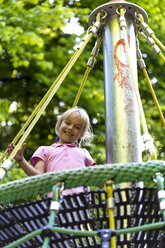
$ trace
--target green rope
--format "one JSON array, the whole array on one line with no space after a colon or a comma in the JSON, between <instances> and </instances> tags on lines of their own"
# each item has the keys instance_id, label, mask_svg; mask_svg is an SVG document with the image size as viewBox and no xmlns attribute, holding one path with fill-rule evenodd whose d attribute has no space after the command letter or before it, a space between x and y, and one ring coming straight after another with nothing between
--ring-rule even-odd
<instances>
[{"instance_id":1,"label":"green rope","mask_svg":"<svg viewBox=\"0 0 165 248\"><path fill-rule=\"evenodd\" d=\"M152 224L144 225L136 227L128 228L119 230L115 230L116 234L116 235L120 235L124 234L137 232L142 231L146 231L154 229L160 229L164 227L165 225L165 223L163 222L158 222ZM56 232L66 234L72 234L78 236L89 236L87 237L97 236L99 235L97 231L83 231L71 229L62 228L58 227L52 227L50 230L54 232ZM16 247L21 244L25 242L42 233L42 229L38 229L38 230L31 233L16 241L4 247L5 248L12 248Z\"/></svg>"},{"instance_id":2,"label":"green rope","mask_svg":"<svg viewBox=\"0 0 165 248\"><path fill-rule=\"evenodd\" d=\"M155 178L154 180L157 185L158 192L158 196L159 196L159 192L163 191L164 193L164 178L162 174L160 173L156 173ZM161 205L161 201L162 202L164 206L165 203L165 198L164 196L159 199ZM165 209L163 209L165 208L161 209L163 217L164 222L165 220Z\"/></svg>"},{"instance_id":3,"label":"green rope","mask_svg":"<svg viewBox=\"0 0 165 248\"><path fill-rule=\"evenodd\" d=\"M130 182L135 181L139 182L141 181L148 182L152 181L154 175L158 172L162 173L163 176L165 176L165 161L158 161L150 161L149 162L124 164L114 164L100 165L78 169L72 170L51 172L36 176L29 177L0 185L0 200L3 203L10 203L16 200L22 199L26 199L29 197L35 196L40 193L47 193L51 191L53 186L59 183L64 182L65 188L71 188L80 186L84 185L93 186L98 186L99 184L103 184L108 180L113 180L116 184L124 182Z\"/></svg>"},{"instance_id":4,"label":"green rope","mask_svg":"<svg viewBox=\"0 0 165 248\"><path fill-rule=\"evenodd\" d=\"M50 230L54 232L56 232L64 234L73 234L77 236L91 236L89 237L95 236L97 235L97 231L83 231L71 229L56 227L52 227ZM41 229L39 229L29 234L6 246L3 248L12 248L16 247L21 244L29 240L38 235L42 235L41 234L43 230Z\"/></svg>"},{"instance_id":5,"label":"green rope","mask_svg":"<svg viewBox=\"0 0 165 248\"><path fill-rule=\"evenodd\" d=\"M36 236L41 234L42 230L43 229L39 229L21 238L16 241L15 241L12 243L4 247L5 248L12 248L16 247L21 244L28 240L29 240L35 237Z\"/></svg>"},{"instance_id":6,"label":"green rope","mask_svg":"<svg viewBox=\"0 0 165 248\"><path fill-rule=\"evenodd\" d=\"M53 220L55 220L56 212L55 210L51 210L50 217L49 216L49 221L48 225L52 228L54 224L55 221ZM51 200L56 201L57 201L56 196L57 196L57 192L59 188L57 186L53 186L52 190L53 194L53 199ZM45 237L44 242L42 248L47 248L49 244L50 240L50 237Z\"/></svg>"},{"instance_id":7,"label":"green rope","mask_svg":"<svg viewBox=\"0 0 165 248\"><path fill-rule=\"evenodd\" d=\"M158 223L154 223L140 226L129 228L124 229L116 230L116 235L121 235L129 233L139 232L152 230L156 229L160 229L164 227L165 227L165 222L156 222Z\"/></svg>"}]
</instances>

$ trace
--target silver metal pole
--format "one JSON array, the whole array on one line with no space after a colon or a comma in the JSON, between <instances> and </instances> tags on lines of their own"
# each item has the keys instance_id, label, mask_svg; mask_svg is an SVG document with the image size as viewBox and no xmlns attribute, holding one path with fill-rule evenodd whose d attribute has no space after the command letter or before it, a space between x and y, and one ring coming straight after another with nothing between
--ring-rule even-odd
<instances>
[{"instance_id":1,"label":"silver metal pole","mask_svg":"<svg viewBox=\"0 0 165 248\"><path fill-rule=\"evenodd\" d=\"M147 22L147 14L137 5L123 1L112 1L101 6L100 6L92 12L89 19L89 23L92 22L94 17L102 10L107 11L107 20L103 32L103 44L104 66L105 108L106 136L106 157L107 163L141 162L142 158L140 146L140 121L138 107L131 77L129 67L125 44L119 22L119 16L116 11L121 7L126 8L126 14L125 14L127 25L127 32L132 59L132 64L135 78L137 79L136 47L135 28L134 26L135 12L141 13L145 21Z\"/></svg>"}]
</instances>

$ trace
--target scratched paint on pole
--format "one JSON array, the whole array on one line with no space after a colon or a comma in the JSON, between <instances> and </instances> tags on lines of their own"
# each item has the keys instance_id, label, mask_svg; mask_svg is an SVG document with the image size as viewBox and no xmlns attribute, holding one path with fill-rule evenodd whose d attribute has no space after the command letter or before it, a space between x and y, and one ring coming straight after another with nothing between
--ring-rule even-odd
<instances>
[{"instance_id":1,"label":"scratched paint on pole","mask_svg":"<svg viewBox=\"0 0 165 248\"><path fill-rule=\"evenodd\" d=\"M125 106L124 107L127 114L132 114L130 113L134 112L133 107L133 94L134 90L132 84L131 86L130 79L129 65L127 62L127 64L119 59L118 54L118 49L122 47L123 49L124 54L127 55L126 52L126 48L124 39L120 39L116 44L114 48L114 61L116 69L116 73L114 77L114 82L116 82L121 89L122 89L125 96L124 102ZM130 46L130 35L128 35L128 40ZM131 92L132 94L129 93Z\"/></svg>"},{"instance_id":2,"label":"scratched paint on pole","mask_svg":"<svg viewBox=\"0 0 165 248\"><path fill-rule=\"evenodd\" d=\"M134 121L135 107L134 108L135 101L135 97L134 88L131 81L129 67L127 56L126 48L124 39L119 39L116 43L114 47L114 63L115 69L114 78L114 82L121 92L122 101L123 105L122 110L124 111L122 114L123 118L125 118L127 124L125 125L124 132L127 133L127 141L124 145L125 149L123 148L125 151L127 150L129 154L129 159L130 161L134 161L134 153L133 151L135 150L136 146L132 140L136 140L136 134L135 130L131 128ZM128 35L128 41L130 47L130 35ZM121 144L123 140L121 137Z\"/></svg>"}]
</instances>

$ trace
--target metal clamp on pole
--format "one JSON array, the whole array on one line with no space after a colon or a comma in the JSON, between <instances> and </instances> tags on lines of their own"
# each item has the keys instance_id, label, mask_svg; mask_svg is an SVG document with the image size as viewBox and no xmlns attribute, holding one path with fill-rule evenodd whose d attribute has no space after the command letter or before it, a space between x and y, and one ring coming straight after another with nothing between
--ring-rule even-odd
<instances>
[{"instance_id":1,"label":"metal clamp on pole","mask_svg":"<svg viewBox=\"0 0 165 248\"><path fill-rule=\"evenodd\" d=\"M100 36L99 38L98 36L97 42L96 40L95 45L92 50L91 55L91 56L88 61L87 66L89 67L93 67L94 65L94 63L99 52L99 48L101 44L102 40L102 36Z\"/></svg>"},{"instance_id":2,"label":"metal clamp on pole","mask_svg":"<svg viewBox=\"0 0 165 248\"><path fill-rule=\"evenodd\" d=\"M150 37L146 37L148 38L146 40L149 45L152 49L155 54L157 55L161 52L160 48L156 45L154 40Z\"/></svg>"},{"instance_id":3,"label":"metal clamp on pole","mask_svg":"<svg viewBox=\"0 0 165 248\"><path fill-rule=\"evenodd\" d=\"M140 69L146 68L145 62L144 61L142 57L142 53L139 47L139 42L137 38L136 43L137 49L136 47L137 54L138 64Z\"/></svg>"},{"instance_id":4,"label":"metal clamp on pole","mask_svg":"<svg viewBox=\"0 0 165 248\"><path fill-rule=\"evenodd\" d=\"M102 229L98 231L98 235L100 236L101 240L101 248L111 248L111 246L110 241L111 237L116 235L116 231L111 229Z\"/></svg>"}]
</instances>

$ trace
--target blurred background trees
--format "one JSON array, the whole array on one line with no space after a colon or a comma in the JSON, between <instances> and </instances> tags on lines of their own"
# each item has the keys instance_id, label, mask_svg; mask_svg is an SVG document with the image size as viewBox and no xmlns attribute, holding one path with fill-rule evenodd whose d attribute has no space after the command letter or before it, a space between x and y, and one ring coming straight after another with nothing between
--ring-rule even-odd
<instances>
[{"instance_id":1,"label":"blurred background trees","mask_svg":"<svg viewBox=\"0 0 165 248\"><path fill-rule=\"evenodd\" d=\"M97 7L108 2L99 0L63 0L10 0L6 1L0 0L1 7L0 12L0 98L0 152L2 153L15 136L36 106L60 73L75 51L76 46L84 35L88 28L88 19L91 12ZM27 139L27 145L25 151L25 156L28 160L39 145L51 145L55 140L55 136L54 129L57 118L57 116L72 106L84 73L93 46L97 37L93 37L65 80L53 99ZM89 114L95 136L94 141L87 147L98 164L105 164L105 128L104 105L103 53L101 48L94 67L90 73L78 105L86 109ZM153 136L158 153L158 159L164 160L165 156L165 151L164 130L157 111L146 83L141 72L139 70L139 87L143 105L150 134ZM165 83L164 78L165 74L164 63L159 57L155 55L143 39L139 38L141 50L147 66L147 70L152 81L154 89L164 114L165 114ZM165 44L165 0L161 1L133 0L132 2L142 7L147 13L149 18L148 22L150 26L160 40ZM26 176L18 166L14 165L2 182L13 180Z\"/></svg>"}]
</instances>

